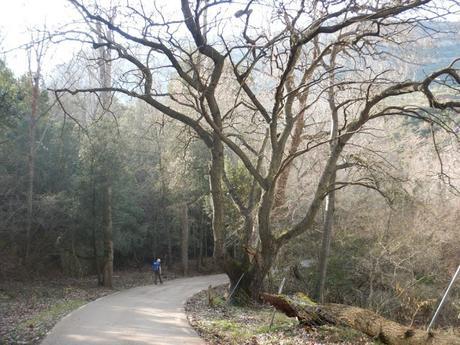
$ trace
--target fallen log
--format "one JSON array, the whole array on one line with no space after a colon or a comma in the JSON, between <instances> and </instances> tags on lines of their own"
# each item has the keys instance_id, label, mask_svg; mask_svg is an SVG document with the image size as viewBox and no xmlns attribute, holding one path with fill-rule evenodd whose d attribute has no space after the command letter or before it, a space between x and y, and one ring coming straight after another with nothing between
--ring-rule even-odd
<instances>
[{"instance_id":1,"label":"fallen log","mask_svg":"<svg viewBox=\"0 0 460 345\"><path fill-rule=\"evenodd\" d=\"M300 323L308 326L315 327L323 325L337 325L350 327L378 339L385 344L390 345L460 345L460 337L456 335L440 331L433 331L427 332L423 330L408 327L387 319L369 310L352 306L337 304L324 304L320 305L315 303L303 294L299 294L292 296L278 295L263 293L261 297L263 301L270 304L280 311L290 317L297 317Z\"/></svg>"}]
</instances>

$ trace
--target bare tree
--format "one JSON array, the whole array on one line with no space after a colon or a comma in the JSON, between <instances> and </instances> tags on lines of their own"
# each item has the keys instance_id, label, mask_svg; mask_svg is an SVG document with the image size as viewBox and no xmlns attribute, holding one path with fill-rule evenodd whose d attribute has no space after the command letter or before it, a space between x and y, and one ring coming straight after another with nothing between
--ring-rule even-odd
<instances>
[{"instance_id":1,"label":"bare tree","mask_svg":"<svg viewBox=\"0 0 460 345\"><path fill-rule=\"evenodd\" d=\"M33 210L34 188L35 172L36 150L36 129L39 116L39 109L40 87L41 75L43 59L45 55L47 47L47 43L42 36L37 38L32 36L31 42L27 49L28 53L29 73L31 88L31 108L28 126L29 151L28 154L28 165L27 197L26 238L24 258L24 262L27 264L29 260L30 253L33 219Z\"/></svg>"},{"instance_id":2,"label":"bare tree","mask_svg":"<svg viewBox=\"0 0 460 345\"><path fill-rule=\"evenodd\" d=\"M112 173L109 165L106 163L103 168L104 211L103 212L103 241L104 255L102 281L103 286L112 288L113 264L113 233L112 210ZM113 40L113 35L110 29L104 31L101 24L97 23L96 28L99 38L100 48L99 46L100 56L98 61L99 69L99 75L100 83L103 88L110 89L112 84L112 73L111 50L106 48L104 44L103 37L107 36L108 40ZM108 113L110 108L111 96L109 91L101 92L101 104L103 113Z\"/></svg>"},{"instance_id":3,"label":"bare tree","mask_svg":"<svg viewBox=\"0 0 460 345\"><path fill-rule=\"evenodd\" d=\"M114 60L123 61L127 67L116 84L106 87L54 90L58 97L62 94L116 92L142 100L166 115L187 125L202 139L211 152L210 180L213 209L214 255L234 284L242 277L240 288L256 298L280 248L301 234L313 229L323 200L329 192L344 150L356 134L363 132L370 121L386 116L401 115L416 117L448 129L442 114L428 111L420 105L387 105L389 100L402 95L422 93L431 109L458 109L460 102L440 99L432 89L436 83L459 83L460 77L454 64L431 74L421 81L398 81L385 71L377 71L371 63L385 52L377 43L390 43L391 36L409 31L433 13L436 18L449 13L430 0L384 1L370 5L348 1L338 4L326 2L312 3L305 1L291 2L289 6L280 4L266 7L253 0L248 0L244 6L224 0L210 2L181 0L181 14L173 13L166 19L165 8L152 7L120 6L116 21L111 21L109 13L96 4L78 0L70 0L91 28L102 25L114 33L114 38L75 31L64 33L71 39L77 39L98 47L102 45L115 53ZM275 197L279 178L294 160L306 160L307 153L329 146L327 161L321 162L319 176L313 183L313 191L300 216L289 225L277 226L274 220ZM247 205L239 208L248 225L237 256L226 253L224 240L226 235L223 182L225 178L224 155L229 151L242 162L255 183ZM337 119L331 116L335 129L331 132L322 130L327 117L311 126L313 131L303 145L289 152L287 146L300 118L307 116L313 120L315 111L322 111L323 99L330 89L348 91L334 107ZM322 63L336 47L349 47L349 51L341 50L342 65L333 68L342 70L341 78L331 84L330 75ZM257 12L272 16L272 30L267 30ZM159 81L166 73L170 84L178 84L181 88L175 88ZM207 35L202 34L205 11ZM229 21L228 14L233 12L238 19ZM311 17L312 9L317 9L319 14ZM196 55L205 60L197 65ZM135 27L130 24L135 21L143 24ZM254 232L258 245L254 246ZM373 42L364 47L363 42ZM226 30L231 24L234 30ZM252 134L252 139L243 133Z\"/></svg>"}]
</instances>

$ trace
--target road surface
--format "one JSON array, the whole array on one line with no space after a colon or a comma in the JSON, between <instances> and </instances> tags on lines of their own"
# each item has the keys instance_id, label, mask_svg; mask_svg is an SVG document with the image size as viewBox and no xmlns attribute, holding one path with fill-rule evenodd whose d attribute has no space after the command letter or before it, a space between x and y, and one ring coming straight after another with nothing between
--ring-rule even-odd
<instances>
[{"instance_id":1,"label":"road surface","mask_svg":"<svg viewBox=\"0 0 460 345\"><path fill-rule=\"evenodd\" d=\"M187 298L211 285L219 285L227 282L226 275L214 275L166 281L163 285L155 285L139 287L127 290L104 297L88 304L70 314L60 321L43 341L41 345L162 345L203 345L204 343L189 325L186 318L183 307Z\"/></svg>"}]
</instances>

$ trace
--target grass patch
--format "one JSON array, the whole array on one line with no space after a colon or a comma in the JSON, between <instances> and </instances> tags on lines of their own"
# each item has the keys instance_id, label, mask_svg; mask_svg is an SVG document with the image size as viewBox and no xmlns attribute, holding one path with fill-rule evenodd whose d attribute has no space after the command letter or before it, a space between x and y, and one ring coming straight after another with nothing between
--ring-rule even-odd
<instances>
[{"instance_id":1,"label":"grass patch","mask_svg":"<svg viewBox=\"0 0 460 345\"><path fill-rule=\"evenodd\" d=\"M327 326L326 325L318 327L318 335L320 339L323 339L334 343L338 343L342 342L354 344L355 343L362 342L369 338L363 334L363 333L349 327L337 326ZM379 345L384 344L377 340L372 339L371 345Z\"/></svg>"},{"instance_id":2,"label":"grass patch","mask_svg":"<svg viewBox=\"0 0 460 345\"><path fill-rule=\"evenodd\" d=\"M270 328L270 322L272 315L272 311L268 311L261 314L264 323L256 329L256 334L272 333L283 332L288 331L299 324L297 322L295 318L289 318L283 314L275 311L273 323Z\"/></svg>"},{"instance_id":3,"label":"grass patch","mask_svg":"<svg viewBox=\"0 0 460 345\"><path fill-rule=\"evenodd\" d=\"M275 333L290 329L298 323L294 320L287 317L283 314L276 312L274 318L272 327L270 327L270 322L272 315L272 309L264 307L260 308L240 307L232 305L220 304L222 305L212 307L208 309L209 315L213 314L213 316L197 319L195 325L200 333L219 340L223 343L232 345L239 344L253 343L256 336L266 334Z\"/></svg>"},{"instance_id":4,"label":"grass patch","mask_svg":"<svg viewBox=\"0 0 460 345\"><path fill-rule=\"evenodd\" d=\"M232 339L236 343L247 340L247 338L251 335L247 329L242 328L240 324L231 320L219 319L221 320L212 320L209 324L210 330L214 330L216 332L220 334L225 334L225 337Z\"/></svg>"},{"instance_id":5,"label":"grass patch","mask_svg":"<svg viewBox=\"0 0 460 345\"><path fill-rule=\"evenodd\" d=\"M206 339L208 344L217 345L225 344L232 345L296 345L300 344L311 345L375 345L380 344L362 333L346 327L332 327L306 328L300 325L295 318L290 318L279 312L273 312L273 307L260 305L246 306L228 305L224 303L216 303L212 306L208 305L207 292L201 292L190 299L186 305L186 311L190 322L200 335ZM225 293L225 289L221 287L214 290L214 298L217 299ZM305 295L298 295L297 298L310 305L314 303ZM270 328L271 315L274 315L273 323Z\"/></svg>"}]
</instances>

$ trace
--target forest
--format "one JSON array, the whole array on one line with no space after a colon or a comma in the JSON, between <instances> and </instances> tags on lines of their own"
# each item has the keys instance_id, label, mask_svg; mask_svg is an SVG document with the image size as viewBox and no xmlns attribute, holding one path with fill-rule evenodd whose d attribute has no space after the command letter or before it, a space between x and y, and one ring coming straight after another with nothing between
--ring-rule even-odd
<instances>
[{"instance_id":1,"label":"forest","mask_svg":"<svg viewBox=\"0 0 460 345\"><path fill-rule=\"evenodd\" d=\"M243 0L111 1L93 0L64 1L73 15L52 29L43 23L27 30L29 39L12 47L0 39L0 307L8 298L8 283L60 279L90 279L93 285L112 290L118 271L150 272L151 259L161 258L164 271L181 277L224 272L229 280L232 303L240 306L254 303L267 293L276 293L282 281L285 295L302 292L319 303L336 303L362 308L402 324L426 329L460 262L460 50L458 46L460 4L454 0ZM436 327L458 331L460 324L460 276L436 321ZM27 72L19 74L10 66L12 51L23 51ZM60 59L62 52L70 53L70 58Z\"/></svg>"}]
</instances>

